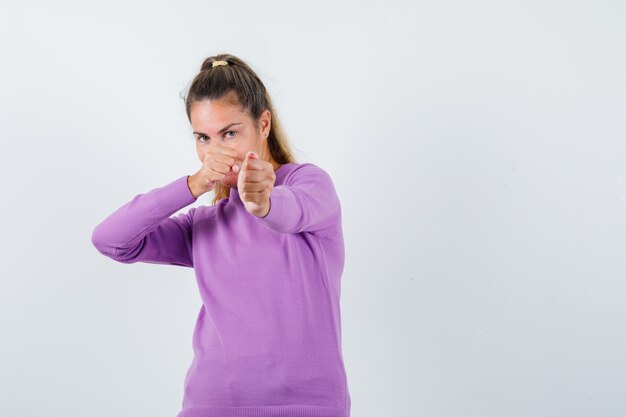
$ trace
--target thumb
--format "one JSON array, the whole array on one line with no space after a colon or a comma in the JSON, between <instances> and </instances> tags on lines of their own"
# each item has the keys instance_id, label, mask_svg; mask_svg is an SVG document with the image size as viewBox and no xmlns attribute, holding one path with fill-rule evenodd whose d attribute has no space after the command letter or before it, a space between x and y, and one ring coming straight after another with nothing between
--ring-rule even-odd
<instances>
[{"instance_id":1,"label":"thumb","mask_svg":"<svg viewBox=\"0 0 626 417\"><path fill-rule=\"evenodd\" d=\"M258 160L258 155L253 151L247 151L244 160L239 168L239 170L243 170L247 169L248 161L249 159L253 159L257 158Z\"/></svg>"}]
</instances>

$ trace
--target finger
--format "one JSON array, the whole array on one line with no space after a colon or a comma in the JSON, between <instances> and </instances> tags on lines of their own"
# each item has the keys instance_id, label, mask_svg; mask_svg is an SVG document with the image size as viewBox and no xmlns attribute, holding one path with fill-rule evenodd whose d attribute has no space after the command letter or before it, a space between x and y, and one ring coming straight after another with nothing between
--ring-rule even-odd
<instances>
[{"instance_id":1,"label":"finger","mask_svg":"<svg viewBox=\"0 0 626 417\"><path fill-rule=\"evenodd\" d=\"M245 182L257 183L267 181L267 174L264 172L260 170L248 169L247 173L246 171Z\"/></svg>"},{"instance_id":2,"label":"finger","mask_svg":"<svg viewBox=\"0 0 626 417\"><path fill-rule=\"evenodd\" d=\"M250 182L246 181L244 182L244 186L243 188L244 192L259 193L261 193L267 190L267 186L265 184L258 182Z\"/></svg>"},{"instance_id":3,"label":"finger","mask_svg":"<svg viewBox=\"0 0 626 417\"><path fill-rule=\"evenodd\" d=\"M246 202L253 202L259 204L260 204L264 201L265 197L264 193L261 191L257 191L243 190L239 192L239 193Z\"/></svg>"},{"instance_id":4,"label":"finger","mask_svg":"<svg viewBox=\"0 0 626 417\"><path fill-rule=\"evenodd\" d=\"M236 158L238 154L238 150L235 148L231 146L227 145L217 145L216 149L219 153L230 156L234 158Z\"/></svg>"},{"instance_id":5,"label":"finger","mask_svg":"<svg viewBox=\"0 0 626 417\"><path fill-rule=\"evenodd\" d=\"M254 158L250 156L254 153L251 151L250 151L246 153L243 163L242 162L241 170L247 170L250 163L249 161Z\"/></svg>"},{"instance_id":6,"label":"finger","mask_svg":"<svg viewBox=\"0 0 626 417\"><path fill-rule=\"evenodd\" d=\"M263 168L262 162L263 162L258 155L254 151L250 151L245 154L247 155L246 156L244 161L247 170L262 170Z\"/></svg>"},{"instance_id":7,"label":"finger","mask_svg":"<svg viewBox=\"0 0 626 417\"><path fill-rule=\"evenodd\" d=\"M235 158L225 154L219 153L214 153L211 158L213 161L220 162L229 166L229 170L231 166L232 166L236 159Z\"/></svg>"},{"instance_id":8,"label":"finger","mask_svg":"<svg viewBox=\"0 0 626 417\"><path fill-rule=\"evenodd\" d=\"M224 175L228 174L231 169L231 165L219 162L213 162L212 164L208 166L208 169L216 173Z\"/></svg>"}]
</instances>

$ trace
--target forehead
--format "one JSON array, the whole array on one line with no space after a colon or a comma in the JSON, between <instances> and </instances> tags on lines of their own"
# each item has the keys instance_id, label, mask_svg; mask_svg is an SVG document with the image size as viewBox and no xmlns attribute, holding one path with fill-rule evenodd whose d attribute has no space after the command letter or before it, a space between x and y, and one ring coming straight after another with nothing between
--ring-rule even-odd
<instances>
[{"instance_id":1,"label":"forehead","mask_svg":"<svg viewBox=\"0 0 626 417\"><path fill-rule=\"evenodd\" d=\"M227 125L234 122L241 122L245 123L248 119L247 113L243 112L239 105L227 100L220 99L218 100L204 100L192 103L190 107L190 115L191 123L194 129L214 130L217 131Z\"/></svg>"}]
</instances>

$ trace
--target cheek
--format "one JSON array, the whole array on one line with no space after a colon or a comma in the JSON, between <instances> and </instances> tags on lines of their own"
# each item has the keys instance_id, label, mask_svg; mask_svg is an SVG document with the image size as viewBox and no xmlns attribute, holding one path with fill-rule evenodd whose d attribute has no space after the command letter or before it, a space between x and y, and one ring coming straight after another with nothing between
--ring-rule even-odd
<instances>
[{"instance_id":1,"label":"cheek","mask_svg":"<svg viewBox=\"0 0 626 417\"><path fill-rule=\"evenodd\" d=\"M201 163L203 162L207 154L208 154L209 148L208 146L198 146L196 149L196 151L198 158Z\"/></svg>"}]
</instances>

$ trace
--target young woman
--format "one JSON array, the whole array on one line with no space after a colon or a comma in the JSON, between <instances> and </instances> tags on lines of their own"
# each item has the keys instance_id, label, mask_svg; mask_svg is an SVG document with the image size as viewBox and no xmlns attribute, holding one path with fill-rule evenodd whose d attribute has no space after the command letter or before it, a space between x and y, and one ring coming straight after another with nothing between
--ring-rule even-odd
<instances>
[{"instance_id":1,"label":"young woman","mask_svg":"<svg viewBox=\"0 0 626 417\"><path fill-rule=\"evenodd\" d=\"M179 417L349 417L351 404L341 346L340 281L344 266L344 248L340 202L329 174L315 164L295 162L266 89L254 71L237 56L222 54L205 59L185 98L187 116L193 129L201 168L192 175L184 175L163 186L138 195L108 216L93 229L92 242L99 252L121 263L145 262L193 267L202 301L192 341L194 356L184 382L184 396ZM211 189L215 194L212 204L195 207L183 214L173 215Z\"/></svg>"}]
</instances>

